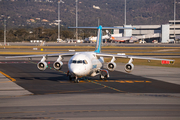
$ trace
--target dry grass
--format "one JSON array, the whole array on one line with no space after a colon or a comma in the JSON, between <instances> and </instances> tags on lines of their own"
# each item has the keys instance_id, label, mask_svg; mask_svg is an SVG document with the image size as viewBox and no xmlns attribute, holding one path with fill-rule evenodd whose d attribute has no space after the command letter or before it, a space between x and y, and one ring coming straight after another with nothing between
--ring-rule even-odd
<instances>
[{"instance_id":1,"label":"dry grass","mask_svg":"<svg viewBox=\"0 0 180 120\"><path fill-rule=\"evenodd\" d=\"M94 51L95 47L93 46L5 46L5 49L4 46L0 46L0 55L23 55L42 54L51 54L64 52L68 52L68 51L73 49L76 51ZM109 46L103 46L102 48L102 52L107 53L113 54L122 53L127 53L127 55L167 55L180 55L180 47L127 47ZM169 59L173 59L175 60L175 64L173 65L161 65L161 61L155 61L147 62L147 60L143 60L135 59L133 62L133 64L138 65L145 65L156 66L175 67L180 67L180 58L167 58ZM116 62L128 63L129 59L125 59L121 58L123 59L117 59ZM110 58L105 58L105 61L109 61L112 59ZM37 48L37 50L33 50L33 48ZM43 51L40 50L43 49Z\"/></svg>"}]
</instances>

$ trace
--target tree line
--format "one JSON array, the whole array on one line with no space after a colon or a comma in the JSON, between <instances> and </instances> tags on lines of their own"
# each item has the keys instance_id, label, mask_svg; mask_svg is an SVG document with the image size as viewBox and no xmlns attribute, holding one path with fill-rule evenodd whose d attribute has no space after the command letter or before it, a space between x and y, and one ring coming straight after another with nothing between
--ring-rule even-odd
<instances>
[{"instance_id":1,"label":"tree line","mask_svg":"<svg viewBox=\"0 0 180 120\"><path fill-rule=\"evenodd\" d=\"M25 28L11 29L6 32L6 38L7 42L18 42L34 40L43 40L48 42L49 41L57 41L58 32L57 28L48 28L38 27L30 30ZM60 31L60 38L64 40L67 39L75 39L75 30L71 30L65 29ZM84 39L89 36L92 35L91 31L89 32L83 30L79 30L79 35L78 33L79 39ZM0 30L0 42L3 42L4 40L4 30Z\"/></svg>"}]
</instances>

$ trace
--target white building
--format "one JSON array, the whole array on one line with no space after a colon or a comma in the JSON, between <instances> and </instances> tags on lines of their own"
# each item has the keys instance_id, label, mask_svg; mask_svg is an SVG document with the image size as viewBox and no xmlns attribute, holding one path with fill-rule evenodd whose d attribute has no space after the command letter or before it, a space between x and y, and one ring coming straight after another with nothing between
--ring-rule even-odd
<instances>
[{"instance_id":1,"label":"white building","mask_svg":"<svg viewBox=\"0 0 180 120\"><path fill-rule=\"evenodd\" d=\"M151 41L156 40L163 43L167 43L170 39L176 39L174 38L178 39L180 36L180 20L176 20L174 26L174 20L169 20L169 24L157 25L126 25L123 27L132 27L137 29L123 29L125 30L118 29L114 29L114 34L122 33L124 37L129 36L134 36L140 39L144 39L147 42L153 42ZM123 26L118 26L121 27Z\"/></svg>"}]
</instances>

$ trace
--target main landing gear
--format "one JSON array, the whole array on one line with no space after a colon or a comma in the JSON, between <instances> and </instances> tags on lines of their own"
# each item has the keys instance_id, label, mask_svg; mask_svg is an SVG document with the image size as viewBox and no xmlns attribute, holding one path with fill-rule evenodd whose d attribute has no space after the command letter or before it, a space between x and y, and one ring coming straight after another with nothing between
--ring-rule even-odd
<instances>
[{"instance_id":1,"label":"main landing gear","mask_svg":"<svg viewBox=\"0 0 180 120\"><path fill-rule=\"evenodd\" d=\"M107 70L100 70L100 80L107 80L107 79L109 76L109 74Z\"/></svg>"}]
</instances>

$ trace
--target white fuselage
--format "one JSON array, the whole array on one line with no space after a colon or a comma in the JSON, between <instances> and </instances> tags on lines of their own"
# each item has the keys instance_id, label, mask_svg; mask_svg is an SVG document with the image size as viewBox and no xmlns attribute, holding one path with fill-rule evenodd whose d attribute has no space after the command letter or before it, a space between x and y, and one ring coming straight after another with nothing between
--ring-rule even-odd
<instances>
[{"instance_id":1,"label":"white fuselage","mask_svg":"<svg viewBox=\"0 0 180 120\"><path fill-rule=\"evenodd\" d=\"M101 69L103 65L104 61L105 60L101 57L102 58L97 58L95 52L80 52L76 53L74 56L73 55L70 59L68 63L68 68L71 75L78 77L89 76L93 76L97 75L97 71Z\"/></svg>"}]
</instances>

